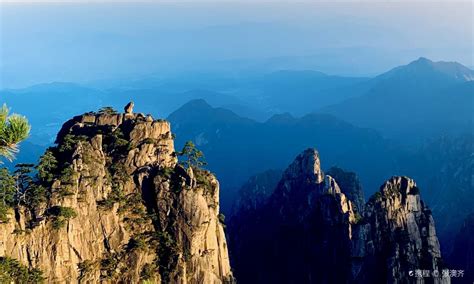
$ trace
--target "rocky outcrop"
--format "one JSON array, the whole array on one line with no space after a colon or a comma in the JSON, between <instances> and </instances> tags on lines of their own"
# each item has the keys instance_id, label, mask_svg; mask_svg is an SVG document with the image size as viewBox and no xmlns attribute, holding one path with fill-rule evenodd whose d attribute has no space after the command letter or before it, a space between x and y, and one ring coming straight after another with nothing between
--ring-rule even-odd
<instances>
[{"instance_id":1,"label":"rocky outcrop","mask_svg":"<svg viewBox=\"0 0 474 284\"><path fill-rule=\"evenodd\" d=\"M132 114L133 112L134 104L133 102L129 102L124 108L125 113L128 114Z\"/></svg>"},{"instance_id":2,"label":"rocky outcrop","mask_svg":"<svg viewBox=\"0 0 474 284\"><path fill-rule=\"evenodd\" d=\"M443 266L439 244L431 212L421 200L419 190L414 181L406 177L393 177L382 185L380 191L370 198L365 207L363 218L356 227L357 236L354 240L352 256L354 257L352 276L357 283L378 283L419 282L450 283L449 277L442 277ZM420 277L414 273L421 270L426 272Z\"/></svg>"},{"instance_id":3,"label":"rocky outcrop","mask_svg":"<svg viewBox=\"0 0 474 284\"><path fill-rule=\"evenodd\" d=\"M233 264L237 278L241 283L422 283L450 283L449 277L441 277L443 267L439 245L431 213L421 200L418 189L414 181L405 177L394 177L387 181L375 195L365 205L361 187L355 174L334 168L328 171L335 176L326 175L322 172L318 153L313 149L308 149L298 156L284 173L274 192L259 209L252 214L236 212L229 224L230 242ZM430 275L417 276L414 271L429 271Z\"/></svg>"},{"instance_id":4,"label":"rocky outcrop","mask_svg":"<svg viewBox=\"0 0 474 284\"><path fill-rule=\"evenodd\" d=\"M355 173L351 172L344 171L343 169L336 167L331 167L327 172L327 174L334 178L337 182L343 193L352 201L355 208L359 214L362 214L365 204L365 200L363 190L359 179Z\"/></svg>"},{"instance_id":5,"label":"rocky outcrop","mask_svg":"<svg viewBox=\"0 0 474 284\"><path fill-rule=\"evenodd\" d=\"M75 117L64 124L57 137L57 146L49 149L46 156L53 161L40 167L40 179L31 186L45 189L38 203L22 204L11 210L9 223L0 223L0 255L13 258L28 266L40 269L48 283L92 283L107 282L136 283L145 280L155 283L224 283L232 281L232 277L223 225L219 217L219 183L211 173L199 168L186 168L180 165L175 154L173 139L168 122L133 113L130 105L125 114L112 112L90 113Z\"/></svg>"},{"instance_id":6,"label":"rocky outcrop","mask_svg":"<svg viewBox=\"0 0 474 284\"><path fill-rule=\"evenodd\" d=\"M233 264L238 281L242 283L343 283L350 268L350 257L348 248L350 243L351 226L355 219L352 203L342 192L333 178L324 174L320 166L319 153L313 149L308 149L298 156L285 172L273 193L262 207L256 210L252 217L247 214L243 219L238 212L229 222L229 234L232 247ZM338 273L328 273L337 266L342 272Z\"/></svg>"}]
</instances>

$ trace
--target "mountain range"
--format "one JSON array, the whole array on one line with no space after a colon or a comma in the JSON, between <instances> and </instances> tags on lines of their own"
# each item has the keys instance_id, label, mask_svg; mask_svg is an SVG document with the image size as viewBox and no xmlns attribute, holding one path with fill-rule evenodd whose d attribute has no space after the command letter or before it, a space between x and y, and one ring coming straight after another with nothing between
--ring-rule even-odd
<instances>
[{"instance_id":1,"label":"mountain range","mask_svg":"<svg viewBox=\"0 0 474 284\"><path fill-rule=\"evenodd\" d=\"M390 155L393 146L375 131L356 127L333 116L324 114L311 114L298 118L288 114L275 115L263 123L241 117L231 111L221 108L214 108L202 100L195 100L186 104L170 115L167 119L173 124L173 130L176 134L176 143L178 148L183 146L186 141L191 140L204 152L209 165L210 170L216 173L223 185L222 203L225 211L229 209L236 192L240 186L249 176L268 169L281 169L302 149L313 146L327 153L324 157L329 165L336 165L356 170L360 173L364 185L374 185L370 182L379 183L394 167L394 161ZM381 161L380 157L388 157ZM377 167L372 166L377 163Z\"/></svg>"},{"instance_id":2,"label":"mountain range","mask_svg":"<svg viewBox=\"0 0 474 284\"><path fill-rule=\"evenodd\" d=\"M101 84L97 83L83 84L57 82L37 85L22 89L5 89L0 91L0 96L15 112L28 114L33 126L32 143L44 145L49 143L63 121L78 111L87 111L104 106L120 107L131 99L143 105L143 112L155 115L166 116L191 99L203 99L214 106L227 108L242 116L263 122L275 114L288 113L298 117L314 112L331 114L356 126L376 129L386 137L408 144L417 143L433 136L458 134L468 132L472 127L474 81L474 71L456 62L434 62L425 58L420 58L404 66L400 66L373 78L362 78L337 76L309 70L284 70L263 74L254 74L245 76L214 74L186 74L182 76L166 78L145 77L139 80L114 82L114 84Z\"/></svg>"},{"instance_id":3,"label":"mountain range","mask_svg":"<svg viewBox=\"0 0 474 284\"><path fill-rule=\"evenodd\" d=\"M323 108L322 112L329 113L359 126L377 129L387 137L394 138L405 143L410 143L405 140L418 140L441 135L449 135L466 133L472 130L472 113L474 113L474 71L456 62L434 62L425 58L421 58L406 65L395 68L370 80L372 85L366 93L360 96L355 96L347 100L334 105Z\"/></svg>"},{"instance_id":4,"label":"mountain range","mask_svg":"<svg viewBox=\"0 0 474 284\"><path fill-rule=\"evenodd\" d=\"M236 193L249 177L270 169L281 171L300 150L310 147L318 147L328 168L335 166L358 173L364 191L369 195L391 174L414 176L421 187L426 188L424 196L438 222L438 235L442 242L442 250L451 250L450 235L460 227L465 216L471 212L472 184L466 173L472 172L472 135L462 135L472 130L473 96L473 70L454 62L434 62L424 57L405 65L395 68L374 78L355 78L329 75L314 71L287 70L244 77L206 74L169 79L144 78L140 80L113 85L61 83L42 84L19 90L0 90L0 96L14 111L28 116L32 125L32 136L20 146L21 150L15 163L34 163L45 148L51 144L62 123L77 112L85 112L105 106L120 107L131 99L141 106L141 112L168 118L172 123L178 150L189 140L193 140L204 153L209 163L207 167L215 173L221 182L222 210L230 212ZM12 169L14 164L6 164Z\"/></svg>"},{"instance_id":5,"label":"mountain range","mask_svg":"<svg viewBox=\"0 0 474 284\"><path fill-rule=\"evenodd\" d=\"M335 167L324 173L320 154L312 147L299 153L284 171L268 171L250 179L241 190L229 221L220 213L219 182L213 174L204 168L201 153L190 143L182 151L176 151L171 126L168 121L133 112L134 104L128 104L123 114L107 109L75 116L64 123L57 135L55 145L45 151L36 167L37 173L32 176L32 165L20 165L14 176L2 170L2 190L5 194L0 209L0 282L33 283L53 282L200 283L230 284L241 283L450 283L452 267L445 263L431 211L421 198L421 191L413 179L405 176L392 176L365 202L363 190L355 173ZM465 235L471 232L472 217L464 222L454 246L454 252L459 254L459 247L471 244ZM457 263L462 269L470 266L469 258L457 257ZM223 116L232 116L230 112L220 110ZM279 124L288 120L275 119Z\"/></svg>"}]
</instances>

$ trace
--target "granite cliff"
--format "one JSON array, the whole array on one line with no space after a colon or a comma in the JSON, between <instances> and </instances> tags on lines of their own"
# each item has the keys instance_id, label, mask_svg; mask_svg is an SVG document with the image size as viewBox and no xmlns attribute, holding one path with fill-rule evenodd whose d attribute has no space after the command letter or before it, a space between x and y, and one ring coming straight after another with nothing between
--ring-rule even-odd
<instances>
[{"instance_id":1,"label":"granite cliff","mask_svg":"<svg viewBox=\"0 0 474 284\"><path fill-rule=\"evenodd\" d=\"M237 279L243 283L450 283L449 277L442 277L443 264L431 212L424 204L414 181L406 177L393 177L384 183L378 192L365 203L361 187L356 175L334 167L328 171L334 176L323 174L318 152L313 149L308 149L298 156L283 174L277 186L264 202L260 201L257 206L245 206L242 202L252 199L246 197L240 204L240 208L231 218L229 225L229 239L233 265ZM418 271L429 271L430 275L418 277Z\"/></svg>"},{"instance_id":2,"label":"granite cliff","mask_svg":"<svg viewBox=\"0 0 474 284\"><path fill-rule=\"evenodd\" d=\"M182 165L178 161L169 122L133 112L133 104L128 104L124 113L118 113L108 108L78 116L66 122L58 134L55 146L47 150L37 167L38 173L37 178L32 178L12 205L4 221L0 221L0 260L15 262L33 272L41 271L45 281L49 283L137 283L144 280L150 283L228 283L233 281L229 260L223 222L219 212L219 183L211 173L198 167ZM15 280L14 275L3 275L7 281Z\"/></svg>"}]
</instances>

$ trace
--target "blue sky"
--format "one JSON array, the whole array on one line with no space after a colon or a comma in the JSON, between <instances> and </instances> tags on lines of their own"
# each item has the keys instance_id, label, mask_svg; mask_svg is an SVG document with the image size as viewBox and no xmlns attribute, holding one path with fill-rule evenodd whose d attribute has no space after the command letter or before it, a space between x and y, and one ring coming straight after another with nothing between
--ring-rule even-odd
<instances>
[{"instance_id":1,"label":"blue sky","mask_svg":"<svg viewBox=\"0 0 474 284\"><path fill-rule=\"evenodd\" d=\"M377 74L397 65L404 64L421 56L435 60L456 61L473 67L473 5L471 1L459 2L332 2L316 2L256 1L184 2L122 3L107 1L74 1L78 3L11 3L4 0L0 6L0 87L21 87L43 82L60 81L84 82L105 79L138 77L152 74L162 76L187 72L263 72L281 69L313 69L332 74L363 76Z\"/></svg>"}]
</instances>

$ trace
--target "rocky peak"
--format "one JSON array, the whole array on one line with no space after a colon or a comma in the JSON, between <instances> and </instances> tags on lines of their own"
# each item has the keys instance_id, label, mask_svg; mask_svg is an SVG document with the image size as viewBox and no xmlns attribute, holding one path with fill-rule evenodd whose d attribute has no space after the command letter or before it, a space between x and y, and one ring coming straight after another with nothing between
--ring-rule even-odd
<instances>
[{"instance_id":1,"label":"rocky peak","mask_svg":"<svg viewBox=\"0 0 474 284\"><path fill-rule=\"evenodd\" d=\"M39 178L31 182L31 188L43 188L34 195L36 203L21 202L11 210L8 223L0 223L0 257L6 256L15 259L27 267L41 270L48 282L67 283L85 282L90 283L108 282L135 283L145 281L153 283L217 283L232 282L223 222L219 212L219 183L211 173L196 166L191 168L178 163L174 148L173 136L168 122L133 112L133 104L125 108L126 113L117 113L110 108L77 116L65 123L57 136L57 145L46 152L39 166Z\"/></svg>"},{"instance_id":2,"label":"rocky peak","mask_svg":"<svg viewBox=\"0 0 474 284\"><path fill-rule=\"evenodd\" d=\"M284 173L283 178L286 179L300 179L307 180L307 182L312 183L321 184L324 179L324 174L321 168L319 153L315 149L311 148L306 150L295 158L293 162L287 169Z\"/></svg>"},{"instance_id":3,"label":"rocky peak","mask_svg":"<svg viewBox=\"0 0 474 284\"><path fill-rule=\"evenodd\" d=\"M129 102L124 108L125 113L128 114L132 114L133 112L134 104L133 102Z\"/></svg>"},{"instance_id":4,"label":"rocky peak","mask_svg":"<svg viewBox=\"0 0 474 284\"><path fill-rule=\"evenodd\" d=\"M367 202L364 212L363 221L355 229L356 236L353 245L353 254L358 256L354 262L353 275L358 281L369 282L387 281L392 283L398 281L408 282L415 281L413 275L409 275L410 271L421 270L428 270L430 274L426 279L416 279L430 281L437 283L449 283L451 279L441 277L443 266L441 258L440 246L436 234L434 221L430 211L421 199L420 192L414 180L403 176L395 176L386 181L376 193ZM360 256L364 259L363 263L359 264ZM369 273L375 270L381 272L377 274Z\"/></svg>"},{"instance_id":5,"label":"rocky peak","mask_svg":"<svg viewBox=\"0 0 474 284\"><path fill-rule=\"evenodd\" d=\"M441 275L443 268L439 246L433 219L430 212L421 199L419 190L413 180L407 177L393 177L386 181L365 205L362 190L355 174L335 168L329 170L330 175L324 175L321 170L319 156L316 150L308 149L298 156L284 173L274 192L264 206L252 211L242 210L234 215L229 229L231 233L231 252L234 259L236 276L243 283L253 283L257 278L259 282L278 283L425 283L449 283L449 278L436 277L416 278L413 274L415 270L424 270ZM354 199L357 205L353 206Z\"/></svg>"},{"instance_id":6,"label":"rocky peak","mask_svg":"<svg viewBox=\"0 0 474 284\"><path fill-rule=\"evenodd\" d=\"M330 176L325 176L322 171L318 152L314 149L307 149L295 158L284 173L274 191L263 206L251 211L242 209L232 218L229 229L236 271L239 280L243 283L252 283L257 279L269 283L342 283L349 272L344 270L350 268L348 246L351 236L351 225L355 218L351 203L341 191L336 181ZM325 273L337 265L345 272L338 274L332 274Z\"/></svg>"}]
</instances>

